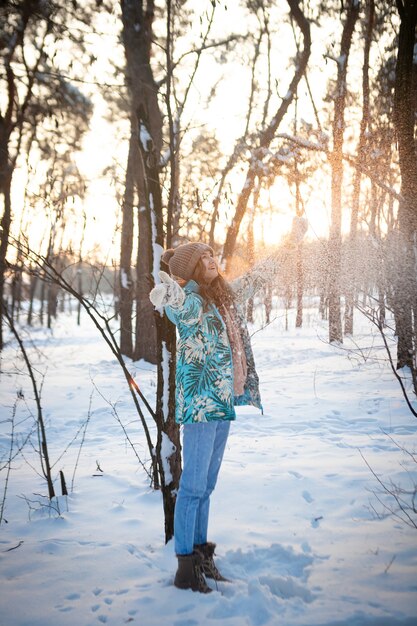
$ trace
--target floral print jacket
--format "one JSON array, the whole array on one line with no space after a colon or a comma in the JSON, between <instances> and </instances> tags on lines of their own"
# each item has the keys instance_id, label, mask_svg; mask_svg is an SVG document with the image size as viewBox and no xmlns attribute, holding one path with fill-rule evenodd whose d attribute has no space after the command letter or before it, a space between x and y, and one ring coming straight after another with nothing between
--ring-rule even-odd
<instances>
[{"instance_id":1,"label":"floral print jacket","mask_svg":"<svg viewBox=\"0 0 417 626\"><path fill-rule=\"evenodd\" d=\"M264 285L263 275L257 273L253 276L249 274L231 284L236 296L236 315L245 351L248 371L243 394L239 396L233 396L233 367L231 350L225 324L216 306L212 304L205 308L203 299L199 294L199 285L191 279L184 288L186 296L183 304L177 307L165 306L167 317L177 326L178 338L176 376L176 421L181 424L219 420L234 420L236 417L234 405L252 404L262 410L258 380L248 331L244 317L238 305L246 300L260 287Z\"/></svg>"}]
</instances>

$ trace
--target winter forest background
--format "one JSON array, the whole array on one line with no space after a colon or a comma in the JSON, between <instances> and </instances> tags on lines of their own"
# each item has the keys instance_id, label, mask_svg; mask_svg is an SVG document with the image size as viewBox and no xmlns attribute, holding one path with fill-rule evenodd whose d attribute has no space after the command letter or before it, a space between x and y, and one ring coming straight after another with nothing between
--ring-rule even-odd
<instances>
[{"instance_id":1,"label":"winter forest background","mask_svg":"<svg viewBox=\"0 0 417 626\"><path fill-rule=\"evenodd\" d=\"M155 524L166 543L172 538L175 494L181 472L180 433L174 417L175 328L150 305L148 294L159 277L161 251L185 241L201 240L213 246L227 279L240 275L273 253L281 261L276 283L247 304L247 319L254 333L267 333L274 346L274 320L279 319L283 347L286 333L303 333L308 346L313 318L327 350L372 360L385 364L407 419L415 421L417 384L417 4L416 0L268 0L88 1L7 0L0 5L0 182L1 216L0 271L0 388L0 541L13 516L14 481L20 472L27 482L20 495L31 514L60 520L77 490L76 472L85 453L95 459L93 441L88 444L93 394L102 395L147 486L163 500ZM44 391L59 370L62 390L70 383L58 367L48 367L52 352L62 343L62 327L80 342L80 360L108 352L132 414L127 427L114 400L89 377L80 384L88 399L74 403L84 415L62 441L52 414L55 399ZM398 516L411 529L417 528L415 430L411 429L409 438L392 446L406 455L411 486L404 489L393 476L373 475L383 493L381 518ZM294 246L288 238L294 216L308 221L307 235ZM94 337L93 353L81 350L86 337ZM72 461L64 468L57 462L66 454ZM272 623L257 617L247 624ZM5 552L17 546L5 539Z\"/></svg>"}]
</instances>

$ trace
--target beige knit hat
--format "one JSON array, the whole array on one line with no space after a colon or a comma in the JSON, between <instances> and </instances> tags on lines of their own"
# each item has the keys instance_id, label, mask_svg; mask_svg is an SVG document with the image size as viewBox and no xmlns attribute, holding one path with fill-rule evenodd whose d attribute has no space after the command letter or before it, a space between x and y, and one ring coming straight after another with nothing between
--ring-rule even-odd
<instances>
[{"instance_id":1,"label":"beige knit hat","mask_svg":"<svg viewBox=\"0 0 417 626\"><path fill-rule=\"evenodd\" d=\"M168 249L162 256L162 261L168 265L172 275L186 280L190 280L194 274L195 268L199 260L203 253L208 251L214 254L213 249L208 245L200 242L183 244L174 249Z\"/></svg>"}]
</instances>

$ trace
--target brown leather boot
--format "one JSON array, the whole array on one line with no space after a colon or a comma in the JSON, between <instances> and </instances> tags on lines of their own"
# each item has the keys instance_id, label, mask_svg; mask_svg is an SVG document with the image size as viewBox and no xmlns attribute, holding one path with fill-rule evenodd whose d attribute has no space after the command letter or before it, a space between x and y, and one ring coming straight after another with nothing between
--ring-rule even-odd
<instances>
[{"instance_id":1,"label":"brown leather boot","mask_svg":"<svg viewBox=\"0 0 417 626\"><path fill-rule=\"evenodd\" d=\"M203 556L198 552L194 551L192 554L184 555L177 555L178 563L178 567L173 584L180 589L190 589L203 593L209 593L213 590L206 583L202 570L202 566Z\"/></svg>"},{"instance_id":2,"label":"brown leather boot","mask_svg":"<svg viewBox=\"0 0 417 626\"><path fill-rule=\"evenodd\" d=\"M212 579L216 581L227 582L232 582L221 575L214 562L214 555L216 546L217 545L211 542L207 542L207 543L194 546L196 552L199 552L202 556L202 563L201 568L204 575L208 578Z\"/></svg>"}]
</instances>

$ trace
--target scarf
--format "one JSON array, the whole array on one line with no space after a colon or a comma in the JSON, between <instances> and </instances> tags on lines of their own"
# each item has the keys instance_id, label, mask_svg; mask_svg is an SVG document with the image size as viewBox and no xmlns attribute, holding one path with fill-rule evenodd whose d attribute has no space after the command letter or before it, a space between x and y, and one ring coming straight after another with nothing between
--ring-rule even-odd
<instances>
[{"instance_id":1,"label":"scarf","mask_svg":"<svg viewBox=\"0 0 417 626\"><path fill-rule=\"evenodd\" d=\"M244 347L237 319L233 307L228 307L222 304L220 308L220 312L225 323L232 353L233 368L234 376L234 392L235 396L241 396L244 392L244 387L247 377L247 365Z\"/></svg>"}]
</instances>

